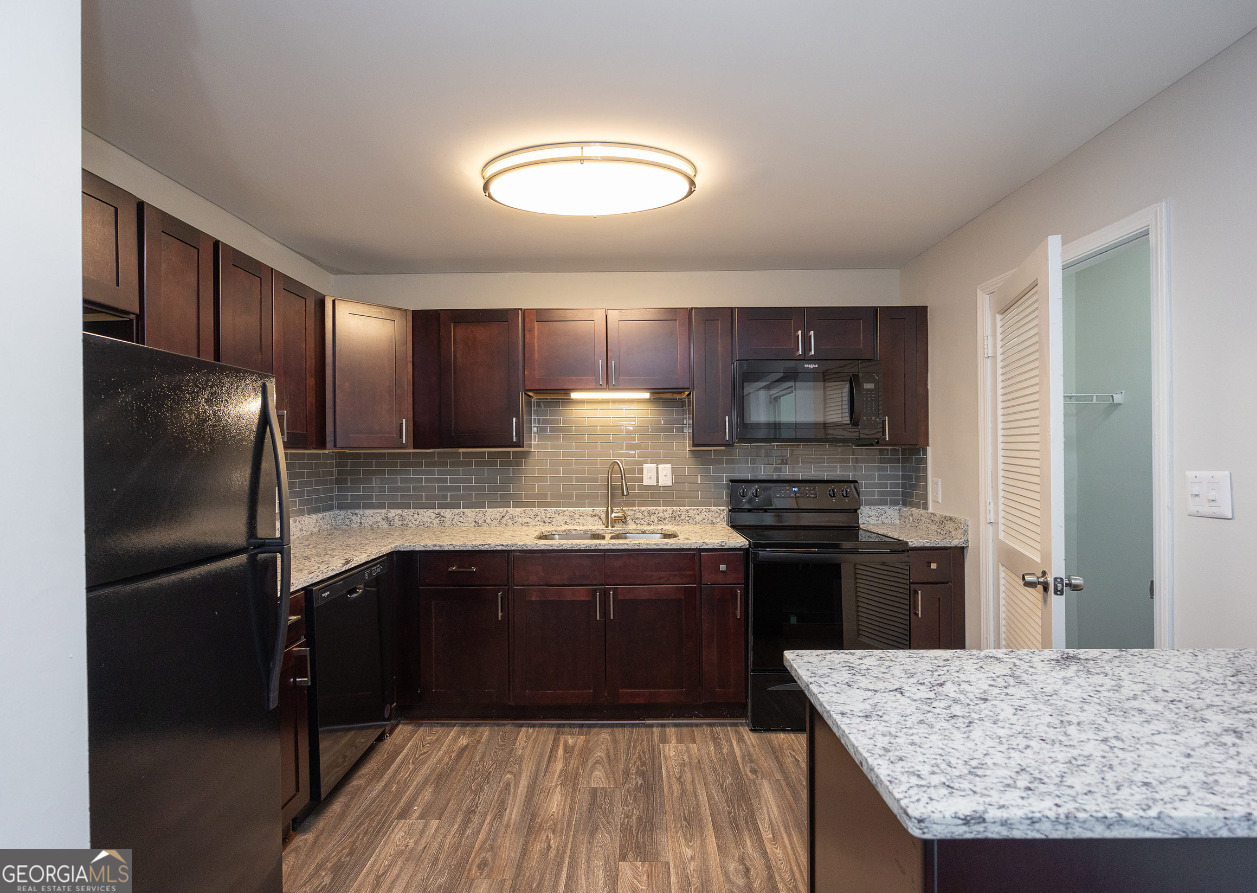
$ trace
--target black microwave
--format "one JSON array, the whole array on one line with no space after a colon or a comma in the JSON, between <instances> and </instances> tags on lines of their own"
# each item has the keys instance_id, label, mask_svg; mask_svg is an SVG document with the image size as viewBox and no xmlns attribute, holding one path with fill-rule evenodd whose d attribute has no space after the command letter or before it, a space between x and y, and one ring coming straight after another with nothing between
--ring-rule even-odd
<instances>
[{"instance_id":1,"label":"black microwave","mask_svg":"<svg viewBox=\"0 0 1257 893\"><path fill-rule=\"evenodd\" d=\"M878 361L745 360L734 362L735 440L742 442L833 442L875 446L883 440L884 420L881 405L881 370Z\"/></svg>"}]
</instances>

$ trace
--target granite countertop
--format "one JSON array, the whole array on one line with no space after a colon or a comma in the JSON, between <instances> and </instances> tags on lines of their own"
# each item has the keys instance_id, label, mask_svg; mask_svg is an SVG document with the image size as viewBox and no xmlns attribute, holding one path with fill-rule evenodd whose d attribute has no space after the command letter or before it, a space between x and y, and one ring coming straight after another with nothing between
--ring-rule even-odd
<instances>
[{"instance_id":1,"label":"granite countertop","mask_svg":"<svg viewBox=\"0 0 1257 893\"><path fill-rule=\"evenodd\" d=\"M891 651L787 652L789 670L910 833L921 838L1026 838L1257 837L1257 650L1096 650L1092 651Z\"/></svg>"},{"instance_id":2,"label":"granite countertop","mask_svg":"<svg viewBox=\"0 0 1257 893\"><path fill-rule=\"evenodd\" d=\"M861 528L907 541L910 546L939 548L968 546L968 522L963 518L913 508L884 508L875 507L861 509Z\"/></svg>"},{"instance_id":3,"label":"granite countertop","mask_svg":"<svg viewBox=\"0 0 1257 893\"><path fill-rule=\"evenodd\" d=\"M748 543L723 523L710 523L707 515L684 514L675 510L665 513L663 517L677 517L688 523L632 523L616 528L616 532L639 530L665 530L677 532L676 538L660 540L613 540L567 541L537 540L537 533L572 529L602 529L602 524L587 517L588 513L554 512L532 518L517 511L511 515L505 512L495 514L467 512L396 513L390 518L338 518L340 524L375 522L372 526L342 526L315 530L293 538L292 590L297 590L393 551L478 550L604 550L745 549ZM660 514L631 513L630 520L641 517L644 522L660 522ZM523 520L533 523L491 523L496 520L515 522Z\"/></svg>"}]
</instances>

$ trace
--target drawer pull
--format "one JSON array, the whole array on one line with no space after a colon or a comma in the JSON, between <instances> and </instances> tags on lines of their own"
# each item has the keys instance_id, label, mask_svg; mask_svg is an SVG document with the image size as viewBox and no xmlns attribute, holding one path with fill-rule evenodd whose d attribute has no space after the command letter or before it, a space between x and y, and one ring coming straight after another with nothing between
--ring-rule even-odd
<instances>
[{"instance_id":1,"label":"drawer pull","mask_svg":"<svg viewBox=\"0 0 1257 893\"><path fill-rule=\"evenodd\" d=\"M719 564L719 571L723 573L723 572L727 572L727 565L723 564Z\"/></svg>"},{"instance_id":2,"label":"drawer pull","mask_svg":"<svg viewBox=\"0 0 1257 893\"><path fill-rule=\"evenodd\" d=\"M475 566L465 567L452 566L448 568L448 572L453 573L458 572L475 573L477 569Z\"/></svg>"},{"instance_id":3,"label":"drawer pull","mask_svg":"<svg viewBox=\"0 0 1257 893\"><path fill-rule=\"evenodd\" d=\"M930 562L929 565L929 569L933 570L937 570L938 568L938 563L936 562Z\"/></svg>"}]
</instances>

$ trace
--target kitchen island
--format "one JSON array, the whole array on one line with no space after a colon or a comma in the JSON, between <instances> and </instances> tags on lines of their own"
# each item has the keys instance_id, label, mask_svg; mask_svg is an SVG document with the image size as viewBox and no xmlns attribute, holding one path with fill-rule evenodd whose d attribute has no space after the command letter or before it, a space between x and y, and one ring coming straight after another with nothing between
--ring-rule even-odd
<instances>
[{"instance_id":1,"label":"kitchen island","mask_svg":"<svg viewBox=\"0 0 1257 893\"><path fill-rule=\"evenodd\" d=\"M813 891L1252 890L1257 884L1257 651L1146 651L788 652L786 664L809 698L809 848Z\"/></svg>"}]
</instances>

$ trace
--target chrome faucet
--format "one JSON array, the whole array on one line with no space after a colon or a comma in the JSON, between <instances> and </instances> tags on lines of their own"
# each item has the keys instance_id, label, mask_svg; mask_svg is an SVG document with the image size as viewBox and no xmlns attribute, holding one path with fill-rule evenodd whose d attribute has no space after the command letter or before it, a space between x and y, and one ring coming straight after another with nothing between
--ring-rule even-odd
<instances>
[{"instance_id":1,"label":"chrome faucet","mask_svg":"<svg viewBox=\"0 0 1257 893\"><path fill-rule=\"evenodd\" d=\"M612 508L613 495L612 490L612 471L617 467L619 468L621 489L622 496L627 496L628 492L624 468L620 460L612 460L608 468L607 498L606 513L606 528L611 529L616 521L627 522L627 515L621 510Z\"/></svg>"}]
</instances>

